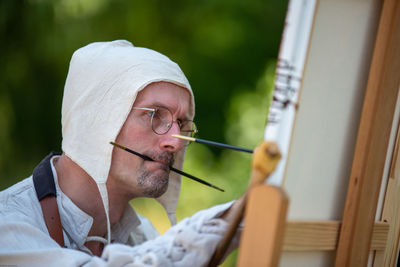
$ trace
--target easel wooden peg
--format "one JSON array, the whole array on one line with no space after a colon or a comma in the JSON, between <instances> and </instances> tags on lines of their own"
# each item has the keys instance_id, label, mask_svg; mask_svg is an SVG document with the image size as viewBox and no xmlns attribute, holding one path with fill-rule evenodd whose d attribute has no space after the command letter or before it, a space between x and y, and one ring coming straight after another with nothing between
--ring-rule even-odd
<instances>
[{"instance_id":1,"label":"easel wooden peg","mask_svg":"<svg viewBox=\"0 0 400 267\"><path fill-rule=\"evenodd\" d=\"M278 266L281 252L283 244L283 240L286 222L286 217L288 205L288 198L286 194L281 188L270 185L258 185L251 190L249 195L246 209L244 222L245 226L241 238L237 266L243 267L260 266Z\"/></svg>"},{"instance_id":2,"label":"easel wooden peg","mask_svg":"<svg viewBox=\"0 0 400 267\"><path fill-rule=\"evenodd\" d=\"M225 254L230 243L243 217L247 201L247 198L251 189L263 184L265 180L275 169L281 157L280 151L275 143L269 142L262 142L254 151L252 163L252 170L251 177L248 188L242 197L238 200L239 206L231 217L229 226L225 234L218 245L214 254L208 266L212 266L213 267L218 265ZM273 202L275 207L278 202L274 200ZM286 208L285 210L283 219L284 221L286 214Z\"/></svg>"}]
</instances>

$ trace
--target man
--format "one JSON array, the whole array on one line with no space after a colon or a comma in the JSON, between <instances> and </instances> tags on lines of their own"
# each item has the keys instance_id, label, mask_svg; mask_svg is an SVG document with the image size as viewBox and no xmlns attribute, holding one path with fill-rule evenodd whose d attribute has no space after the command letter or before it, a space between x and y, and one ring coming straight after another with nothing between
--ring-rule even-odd
<instances>
[{"instance_id":1,"label":"man","mask_svg":"<svg viewBox=\"0 0 400 267\"><path fill-rule=\"evenodd\" d=\"M129 205L130 200L137 197L156 197L164 207L172 223L176 223L175 210L180 188L180 177L169 172L169 166L182 167L184 152L184 143L170 134L189 134L196 130L193 121L194 111L194 98L189 84L179 66L166 57L152 50L135 47L127 41L93 43L76 51L72 57L64 91L62 111L62 155L49 154L35 169L32 176L0 193L0 265L35 266L187 266L191 265L200 266L207 264L227 225L225 220L230 214L230 204L221 205L198 213L174 226L164 235L159 237L149 221L135 213ZM130 148L152 159L146 160L109 145L111 141Z\"/></svg>"}]
</instances>

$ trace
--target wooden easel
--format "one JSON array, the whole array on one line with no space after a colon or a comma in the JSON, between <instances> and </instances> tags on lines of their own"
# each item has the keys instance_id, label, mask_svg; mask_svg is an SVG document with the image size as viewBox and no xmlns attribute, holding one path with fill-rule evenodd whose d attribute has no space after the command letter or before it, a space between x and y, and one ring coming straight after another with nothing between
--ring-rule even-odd
<instances>
[{"instance_id":1,"label":"wooden easel","mask_svg":"<svg viewBox=\"0 0 400 267\"><path fill-rule=\"evenodd\" d=\"M359 129L355 152L343 217L343 221L336 256L336 266L363 266L367 265L381 184L392 126L399 90L400 80L400 2L396 0L384 0L382 9L369 76ZM387 222L391 227L395 227L392 222Z\"/></svg>"},{"instance_id":2,"label":"wooden easel","mask_svg":"<svg viewBox=\"0 0 400 267\"><path fill-rule=\"evenodd\" d=\"M281 214L285 212L286 207L282 207L280 212L265 206L273 202L268 198L269 190L268 186L257 187L251 193L245 219L245 228L243 232L239 251L238 266L277 266L279 259L280 251L336 251L336 257L335 266L366 266L371 251L374 255L373 266L395 266L399 248L400 226L400 131L397 126L399 118L393 119L395 112L400 83L400 0L385 0L383 2L366 91L353 161L345 207L342 221L290 221L273 225L269 221L282 221ZM383 173L391 132L394 128L397 136L390 166L389 178L385 192L385 199L382 214L379 221L375 220ZM271 244L270 236L282 236L284 240L278 238Z\"/></svg>"},{"instance_id":3,"label":"wooden easel","mask_svg":"<svg viewBox=\"0 0 400 267\"><path fill-rule=\"evenodd\" d=\"M269 185L260 185L252 189L249 196L245 217L245 227L242 234L237 266L277 266L279 262L282 247L288 203L288 198L286 194L281 188Z\"/></svg>"}]
</instances>

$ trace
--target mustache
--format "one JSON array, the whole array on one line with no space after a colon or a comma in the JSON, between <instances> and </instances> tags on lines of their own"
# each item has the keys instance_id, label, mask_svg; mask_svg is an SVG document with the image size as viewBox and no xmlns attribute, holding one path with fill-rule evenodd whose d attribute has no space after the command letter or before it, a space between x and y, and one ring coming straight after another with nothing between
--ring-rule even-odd
<instances>
[{"instance_id":1,"label":"mustache","mask_svg":"<svg viewBox=\"0 0 400 267\"><path fill-rule=\"evenodd\" d=\"M173 153L172 153L165 151L158 153L149 151L149 152L144 153L144 155L150 158L155 161L160 162L161 162L166 165L171 166L174 164L175 160Z\"/></svg>"}]
</instances>

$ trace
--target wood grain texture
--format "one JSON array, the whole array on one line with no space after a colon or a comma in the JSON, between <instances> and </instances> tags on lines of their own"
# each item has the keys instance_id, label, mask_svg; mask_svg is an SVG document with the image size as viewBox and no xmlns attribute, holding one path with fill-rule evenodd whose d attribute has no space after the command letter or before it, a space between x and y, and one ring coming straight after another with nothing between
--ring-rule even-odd
<instances>
[{"instance_id":1,"label":"wood grain texture","mask_svg":"<svg viewBox=\"0 0 400 267\"><path fill-rule=\"evenodd\" d=\"M385 250L381 253L375 255L374 262L374 267L386 266L396 266L396 263L399 249L400 229L400 159L399 155L400 139L400 129L397 129L397 136L393 155L392 162L390 168L389 178L386 190L385 199L381 220L385 221L390 225L388 237L385 247Z\"/></svg>"},{"instance_id":2,"label":"wood grain texture","mask_svg":"<svg viewBox=\"0 0 400 267\"><path fill-rule=\"evenodd\" d=\"M370 249L372 233L384 166L387 149L399 85L400 53L400 0L385 0L383 4L374 51L370 71L362 113L349 183L340 236L336 257L336 266L366 266Z\"/></svg>"},{"instance_id":3,"label":"wood grain texture","mask_svg":"<svg viewBox=\"0 0 400 267\"><path fill-rule=\"evenodd\" d=\"M337 247L341 221L288 221L285 230L283 249L285 251L334 251ZM388 240L389 224L384 222L375 222L373 227L372 236L372 240L370 250L376 250L380 251L385 249L387 238Z\"/></svg>"},{"instance_id":4,"label":"wood grain texture","mask_svg":"<svg viewBox=\"0 0 400 267\"><path fill-rule=\"evenodd\" d=\"M278 266L282 247L286 216L288 204L288 199L285 192L280 188L269 185L261 185L253 188L250 193L248 199L248 203L245 215L245 226L241 238L237 266L247 267L248 266Z\"/></svg>"}]
</instances>

